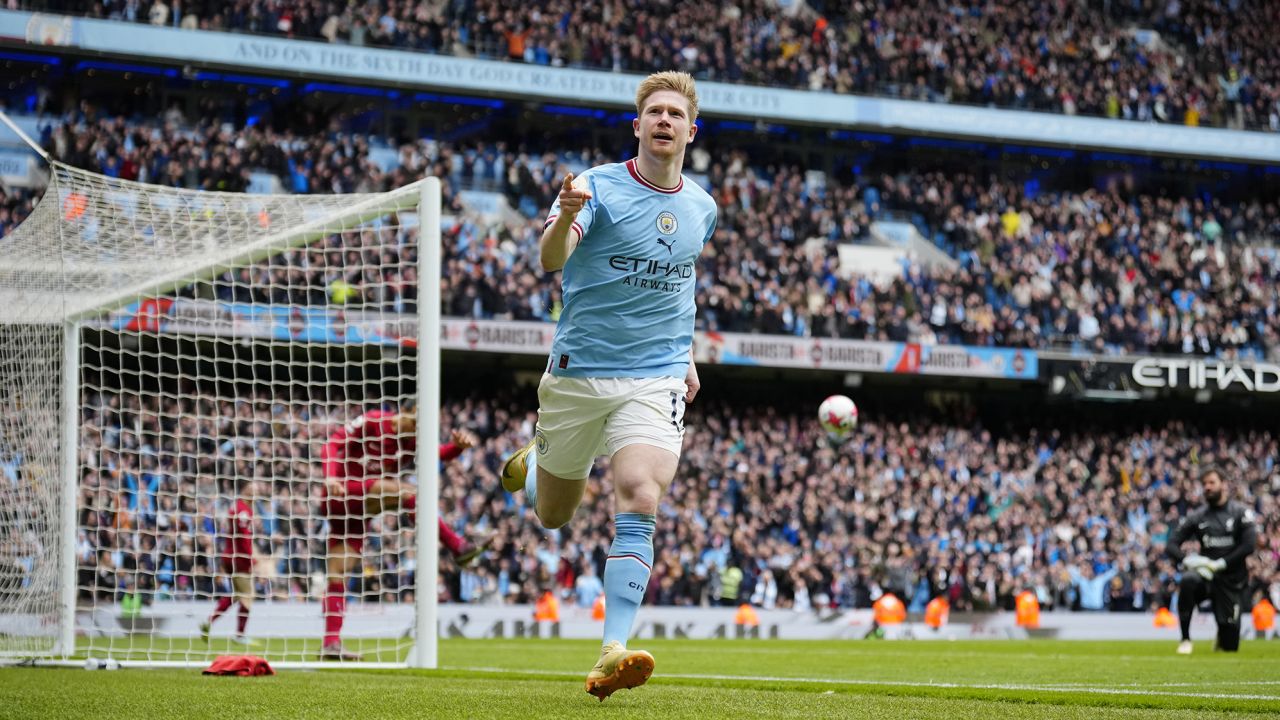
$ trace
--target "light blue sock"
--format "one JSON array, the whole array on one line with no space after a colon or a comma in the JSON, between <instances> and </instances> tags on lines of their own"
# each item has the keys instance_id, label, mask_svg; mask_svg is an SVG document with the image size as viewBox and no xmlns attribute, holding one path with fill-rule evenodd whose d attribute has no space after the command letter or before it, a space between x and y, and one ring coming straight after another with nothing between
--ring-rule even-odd
<instances>
[{"instance_id":1,"label":"light blue sock","mask_svg":"<svg viewBox=\"0 0 1280 720\"><path fill-rule=\"evenodd\" d=\"M525 480L525 490L529 506L536 515L537 509L537 471L536 462L537 452L536 449L526 455L527 472Z\"/></svg>"},{"instance_id":2,"label":"light blue sock","mask_svg":"<svg viewBox=\"0 0 1280 720\"><path fill-rule=\"evenodd\" d=\"M616 533L605 566L603 578L606 600L603 640L605 644L615 640L625 645L630 635L649 580L653 558L653 538L655 531L655 515L640 513L620 513L615 516Z\"/></svg>"}]
</instances>

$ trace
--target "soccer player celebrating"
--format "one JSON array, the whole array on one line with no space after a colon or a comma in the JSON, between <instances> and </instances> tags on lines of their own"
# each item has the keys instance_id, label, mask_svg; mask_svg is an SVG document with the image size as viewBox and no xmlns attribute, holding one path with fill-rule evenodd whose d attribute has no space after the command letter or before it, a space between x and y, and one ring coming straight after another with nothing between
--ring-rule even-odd
<instances>
[{"instance_id":1,"label":"soccer player celebrating","mask_svg":"<svg viewBox=\"0 0 1280 720\"><path fill-rule=\"evenodd\" d=\"M1177 654L1191 654L1190 624L1195 607L1206 598L1211 600L1218 631L1215 649L1232 652L1238 651L1240 634L1240 612L1245 596L1248 575L1245 562L1256 546L1258 531L1253 510L1228 499L1228 486L1224 472L1214 466L1201 472L1200 480L1206 505L1190 513L1169 537L1166 551L1182 568L1178 605L1181 628L1181 641L1177 648ZM1200 552L1188 555L1182 553L1181 544L1193 539L1200 543Z\"/></svg>"},{"instance_id":2,"label":"soccer player celebrating","mask_svg":"<svg viewBox=\"0 0 1280 720\"><path fill-rule=\"evenodd\" d=\"M360 660L360 655L343 649L340 638L345 612L347 580L358 565L362 554L367 521L381 513L402 510L413 512L416 508L416 488L400 480L398 473L412 466L416 447L416 402L408 399L395 413L379 410L367 412L334 433L322 449L326 496L322 509L329 523L326 594L324 600L325 632L321 659ZM469 564L482 552L492 538L473 544L462 539L441 520L438 525L439 537L459 565ZM440 461L449 461L479 443L474 433L461 429L453 431L452 442L440 446Z\"/></svg>"},{"instance_id":3,"label":"soccer player celebrating","mask_svg":"<svg viewBox=\"0 0 1280 720\"><path fill-rule=\"evenodd\" d=\"M682 447L684 406L698 393L699 382L691 351L695 308L695 262L714 231L717 209L711 196L681 175L686 146L696 137L698 105L694 80L686 73L664 72L648 76L638 87L633 133L639 142L637 157L624 163L598 166L576 178L566 175L540 241L541 264L547 273L561 268L564 302L546 371L539 386L539 413L534 440L509 458L502 469L502 486L511 493L523 489L542 524L551 530L568 524L580 502L596 455L608 453L616 496L615 537L604 570L606 609L602 654L586 679L586 690L602 700L617 690L644 684L655 667L651 654L625 648L650 576L657 504L673 481Z\"/></svg>"},{"instance_id":4,"label":"soccer player celebrating","mask_svg":"<svg viewBox=\"0 0 1280 720\"><path fill-rule=\"evenodd\" d=\"M228 511L228 516L223 524L224 531L219 543L219 570L229 578L232 586L232 594L219 599L212 614L199 627L202 640L208 642L211 625L229 609L234 602L239 602L237 630L231 641L251 647L258 644L246 638L245 633L254 597L253 578L254 557L253 538L253 501L259 496L259 482L248 479L236 480L241 489Z\"/></svg>"}]
</instances>

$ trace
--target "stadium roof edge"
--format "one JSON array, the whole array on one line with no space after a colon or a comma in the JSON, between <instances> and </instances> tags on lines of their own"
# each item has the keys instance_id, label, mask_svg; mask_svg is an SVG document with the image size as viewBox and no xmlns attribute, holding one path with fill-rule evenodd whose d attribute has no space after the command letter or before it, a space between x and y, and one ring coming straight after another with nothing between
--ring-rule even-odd
<instances>
[{"instance_id":1,"label":"stadium roof edge","mask_svg":"<svg viewBox=\"0 0 1280 720\"><path fill-rule=\"evenodd\" d=\"M154 27L112 21L0 10L0 44L36 50L86 53L210 69L222 69L288 77L321 78L426 90L464 92L503 98L521 97L558 104L611 108L631 108L639 76L601 71L550 67L248 35ZM1160 155L1280 164L1280 134L1129 122L1107 119L772 88L702 81L699 86L702 112L711 117L738 118L842 129L852 129Z\"/></svg>"}]
</instances>

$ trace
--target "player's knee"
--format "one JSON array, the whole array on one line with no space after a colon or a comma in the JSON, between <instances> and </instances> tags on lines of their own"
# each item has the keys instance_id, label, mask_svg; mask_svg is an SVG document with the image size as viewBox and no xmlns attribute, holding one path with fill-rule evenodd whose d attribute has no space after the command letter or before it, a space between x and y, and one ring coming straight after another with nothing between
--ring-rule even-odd
<instances>
[{"instance_id":1,"label":"player's knee","mask_svg":"<svg viewBox=\"0 0 1280 720\"><path fill-rule=\"evenodd\" d=\"M655 514L661 492L661 486L655 481L646 477L628 477L621 474L615 478L615 488L617 495L617 507L619 512L626 512Z\"/></svg>"},{"instance_id":2,"label":"player's knee","mask_svg":"<svg viewBox=\"0 0 1280 720\"><path fill-rule=\"evenodd\" d=\"M576 509L552 508L544 507L540 504L536 511L540 521L545 528L551 530L558 529L565 526L571 521Z\"/></svg>"},{"instance_id":3,"label":"player's knee","mask_svg":"<svg viewBox=\"0 0 1280 720\"><path fill-rule=\"evenodd\" d=\"M618 505L619 512L623 512L656 515L658 504L658 497L657 493L638 492L631 495L625 498L619 498Z\"/></svg>"},{"instance_id":4,"label":"player's knee","mask_svg":"<svg viewBox=\"0 0 1280 720\"><path fill-rule=\"evenodd\" d=\"M349 574L344 567L342 568L336 568L331 565L328 569L326 580L329 584L345 584Z\"/></svg>"},{"instance_id":5,"label":"player's knee","mask_svg":"<svg viewBox=\"0 0 1280 720\"><path fill-rule=\"evenodd\" d=\"M1184 572L1181 578L1180 585L1180 590L1184 593L1190 591L1194 592L1202 587L1204 582L1198 573L1194 572Z\"/></svg>"}]
</instances>

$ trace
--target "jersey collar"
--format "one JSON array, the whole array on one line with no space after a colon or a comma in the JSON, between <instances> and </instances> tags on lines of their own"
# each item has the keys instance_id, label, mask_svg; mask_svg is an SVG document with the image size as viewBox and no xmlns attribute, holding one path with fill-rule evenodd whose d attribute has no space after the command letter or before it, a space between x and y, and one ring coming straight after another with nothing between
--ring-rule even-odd
<instances>
[{"instance_id":1,"label":"jersey collar","mask_svg":"<svg viewBox=\"0 0 1280 720\"><path fill-rule=\"evenodd\" d=\"M636 182L645 187L654 191L666 194L676 194L683 188L683 175L675 188L665 188L657 185L646 179L639 171L636 157L625 162L628 171Z\"/></svg>"}]
</instances>

